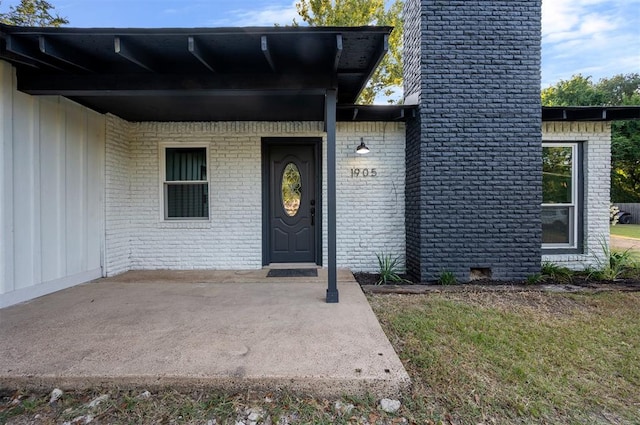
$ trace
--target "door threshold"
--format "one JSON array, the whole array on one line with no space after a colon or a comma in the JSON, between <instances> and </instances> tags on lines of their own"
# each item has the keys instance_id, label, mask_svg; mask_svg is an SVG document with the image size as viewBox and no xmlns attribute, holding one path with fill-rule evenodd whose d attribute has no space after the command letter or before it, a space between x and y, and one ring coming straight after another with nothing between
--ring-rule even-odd
<instances>
[{"instance_id":1,"label":"door threshold","mask_svg":"<svg viewBox=\"0 0 640 425\"><path fill-rule=\"evenodd\" d=\"M315 268L319 269L323 268L315 263L309 262L307 263L271 263L263 267L266 269L310 269Z\"/></svg>"}]
</instances>

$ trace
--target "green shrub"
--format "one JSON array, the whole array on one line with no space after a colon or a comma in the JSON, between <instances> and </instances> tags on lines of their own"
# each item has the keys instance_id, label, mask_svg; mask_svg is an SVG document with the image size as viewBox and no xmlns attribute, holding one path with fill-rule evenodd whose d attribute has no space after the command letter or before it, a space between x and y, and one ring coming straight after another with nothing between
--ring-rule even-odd
<instances>
[{"instance_id":1,"label":"green shrub","mask_svg":"<svg viewBox=\"0 0 640 425\"><path fill-rule=\"evenodd\" d=\"M624 277L632 277L640 275L640 267L635 263L631 250L619 251L612 251L604 239L600 242L603 255L603 257L596 257L596 261L597 265L596 270L591 272L590 277L599 280L615 280Z\"/></svg>"},{"instance_id":2,"label":"green shrub","mask_svg":"<svg viewBox=\"0 0 640 425\"><path fill-rule=\"evenodd\" d=\"M400 262L399 257L393 257L389 254L376 254L378 260L379 266L379 278L377 282L378 285L383 284L388 284L392 282L397 283L405 283L409 281L403 279L400 275L398 270L400 266Z\"/></svg>"},{"instance_id":3,"label":"green shrub","mask_svg":"<svg viewBox=\"0 0 640 425\"><path fill-rule=\"evenodd\" d=\"M544 278L541 273L536 273L527 277L526 282L529 285L533 285L538 284L544 282Z\"/></svg>"},{"instance_id":4,"label":"green shrub","mask_svg":"<svg viewBox=\"0 0 640 425\"><path fill-rule=\"evenodd\" d=\"M541 279L545 280L548 278L557 282L562 283L568 283L572 281L573 276L574 272L567 268L554 263L546 262L542 264L541 271L542 276Z\"/></svg>"},{"instance_id":5,"label":"green shrub","mask_svg":"<svg viewBox=\"0 0 640 425\"><path fill-rule=\"evenodd\" d=\"M442 271L439 276L438 281L439 285L453 285L457 283L457 280L454 273L450 271Z\"/></svg>"}]
</instances>

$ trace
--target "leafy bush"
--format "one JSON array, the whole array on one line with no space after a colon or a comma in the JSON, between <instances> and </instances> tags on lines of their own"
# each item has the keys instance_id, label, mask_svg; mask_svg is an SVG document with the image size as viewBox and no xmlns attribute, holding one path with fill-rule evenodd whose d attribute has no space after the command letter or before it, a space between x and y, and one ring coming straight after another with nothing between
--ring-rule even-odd
<instances>
[{"instance_id":1,"label":"leafy bush","mask_svg":"<svg viewBox=\"0 0 640 425\"><path fill-rule=\"evenodd\" d=\"M457 283L457 280L454 273L450 271L442 271L439 276L438 281L439 285L453 285Z\"/></svg>"},{"instance_id":2,"label":"leafy bush","mask_svg":"<svg viewBox=\"0 0 640 425\"><path fill-rule=\"evenodd\" d=\"M613 280L626 276L636 276L640 274L640 266L634 262L631 250L619 251L612 251L604 238L600 242L603 254L603 257L596 257L597 268L591 272L590 277L599 280Z\"/></svg>"},{"instance_id":3,"label":"leafy bush","mask_svg":"<svg viewBox=\"0 0 640 425\"><path fill-rule=\"evenodd\" d=\"M544 282L544 278L541 273L536 273L527 277L526 282L528 285L532 285L539 284L539 283Z\"/></svg>"},{"instance_id":4,"label":"leafy bush","mask_svg":"<svg viewBox=\"0 0 640 425\"><path fill-rule=\"evenodd\" d=\"M574 274L571 270L565 267L550 262L546 262L542 264L541 271L541 280L551 279L557 282L563 283L567 283L571 282Z\"/></svg>"},{"instance_id":5,"label":"leafy bush","mask_svg":"<svg viewBox=\"0 0 640 425\"><path fill-rule=\"evenodd\" d=\"M392 282L397 283L406 283L407 281L401 277L398 270L400 266L400 261L399 257L393 257L389 254L375 254L378 260L379 266L379 279L377 282L378 285L383 284L388 284Z\"/></svg>"}]
</instances>

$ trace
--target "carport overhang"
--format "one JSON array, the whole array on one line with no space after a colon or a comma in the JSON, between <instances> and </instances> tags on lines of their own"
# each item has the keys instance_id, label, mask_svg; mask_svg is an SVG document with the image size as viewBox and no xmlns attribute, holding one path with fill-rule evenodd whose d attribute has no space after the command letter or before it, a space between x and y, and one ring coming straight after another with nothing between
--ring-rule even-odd
<instances>
[{"instance_id":1,"label":"carport overhang","mask_svg":"<svg viewBox=\"0 0 640 425\"><path fill-rule=\"evenodd\" d=\"M325 120L325 96L328 90L336 90L336 104L352 106L386 52L391 27L282 27L129 29L113 28L40 28L0 25L0 57L17 67L18 90L33 95L61 95L101 113L111 113L129 121L242 121Z\"/></svg>"},{"instance_id":2,"label":"carport overhang","mask_svg":"<svg viewBox=\"0 0 640 425\"><path fill-rule=\"evenodd\" d=\"M640 119L640 106L636 105L629 105L625 106L562 106L552 107L542 106L542 121L593 121L591 122L604 121L636 120Z\"/></svg>"},{"instance_id":3,"label":"carport overhang","mask_svg":"<svg viewBox=\"0 0 640 425\"><path fill-rule=\"evenodd\" d=\"M17 90L33 95L61 95L100 113L109 113L130 121L324 121L327 137L327 194L328 230L327 234L328 274L327 302L339 302L336 280L336 123L338 114L346 120L360 120L367 116L380 120L405 119L405 107L379 108L355 107L355 101L387 51L391 27L287 27L126 29L116 28L53 28L17 27L0 24L0 58L16 66Z\"/></svg>"}]
</instances>

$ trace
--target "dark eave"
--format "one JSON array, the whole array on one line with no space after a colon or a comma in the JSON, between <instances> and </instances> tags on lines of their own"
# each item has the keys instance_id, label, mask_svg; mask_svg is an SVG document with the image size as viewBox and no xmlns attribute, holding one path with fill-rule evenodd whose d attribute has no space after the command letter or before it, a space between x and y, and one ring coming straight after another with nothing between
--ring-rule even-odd
<instances>
[{"instance_id":1,"label":"dark eave","mask_svg":"<svg viewBox=\"0 0 640 425\"><path fill-rule=\"evenodd\" d=\"M572 107L542 107L542 121L606 121L629 120L635 120L640 119L640 106L620 106Z\"/></svg>"},{"instance_id":2,"label":"dark eave","mask_svg":"<svg viewBox=\"0 0 640 425\"><path fill-rule=\"evenodd\" d=\"M18 90L34 95L62 95L102 113L109 112L132 121L146 120L215 121L231 119L242 120L265 120L324 119L323 99L327 90L337 89L337 104L353 104L386 52L391 27L257 27L235 28L51 28L17 27L0 24L0 58L13 64L17 68Z\"/></svg>"},{"instance_id":3,"label":"dark eave","mask_svg":"<svg viewBox=\"0 0 640 425\"><path fill-rule=\"evenodd\" d=\"M406 121L410 118L414 118L418 107L414 105L339 105L337 108L337 120L343 122L353 121L358 122L379 121L383 122L400 121Z\"/></svg>"}]
</instances>

